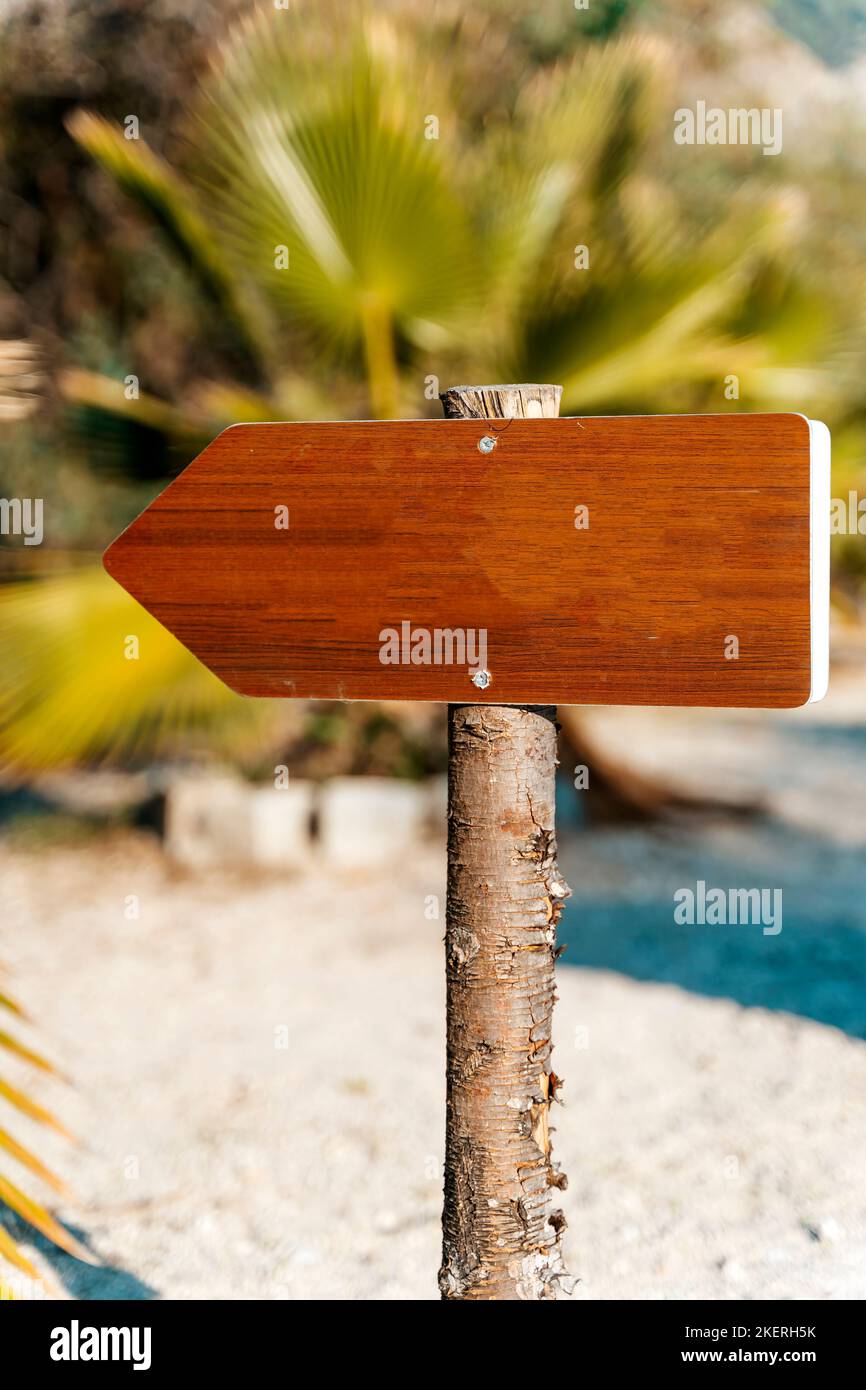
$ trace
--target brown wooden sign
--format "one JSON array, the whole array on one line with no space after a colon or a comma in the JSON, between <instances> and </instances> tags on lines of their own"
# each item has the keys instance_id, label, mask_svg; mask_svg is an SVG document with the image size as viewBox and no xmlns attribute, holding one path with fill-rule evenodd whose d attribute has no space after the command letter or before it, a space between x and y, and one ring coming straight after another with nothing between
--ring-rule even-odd
<instances>
[{"instance_id":1,"label":"brown wooden sign","mask_svg":"<svg viewBox=\"0 0 866 1390\"><path fill-rule=\"evenodd\" d=\"M797 415L724 415L237 425L223 432L108 549L104 561L108 572L227 684L247 695L342 699L791 707L819 697L826 683L829 531L829 438L825 428Z\"/></svg>"}]
</instances>

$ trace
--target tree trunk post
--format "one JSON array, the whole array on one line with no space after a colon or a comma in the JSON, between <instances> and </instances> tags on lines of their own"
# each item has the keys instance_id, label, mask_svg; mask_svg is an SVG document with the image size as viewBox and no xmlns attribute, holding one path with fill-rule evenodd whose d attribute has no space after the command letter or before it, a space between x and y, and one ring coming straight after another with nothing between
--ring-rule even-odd
<instances>
[{"instance_id":1,"label":"tree trunk post","mask_svg":"<svg viewBox=\"0 0 866 1390\"><path fill-rule=\"evenodd\" d=\"M553 1208L552 1189L567 1186L552 1158L549 1110L560 1082L551 1067L551 1028L555 989L556 925L569 890L557 870L554 819L555 771L557 763L555 706L449 705L448 858L446 946L447 996L447 1104L442 1263L438 1283L446 1300L535 1300L556 1298L557 1283L572 1291L560 1249L565 1217ZM455 387L440 395L446 417L495 418L557 416L562 387L546 385Z\"/></svg>"}]
</instances>

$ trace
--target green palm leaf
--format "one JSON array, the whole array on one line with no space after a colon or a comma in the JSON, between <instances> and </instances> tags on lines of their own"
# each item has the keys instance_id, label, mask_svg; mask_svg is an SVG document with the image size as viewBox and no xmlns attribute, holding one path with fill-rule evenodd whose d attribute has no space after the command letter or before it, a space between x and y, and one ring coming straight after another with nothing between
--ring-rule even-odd
<instances>
[{"instance_id":1,"label":"green palm leaf","mask_svg":"<svg viewBox=\"0 0 866 1390\"><path fill-rule=\"evenodd\" d=\"M121 190L134 200L158 227L206 295L226 319L233 324L244 346L258 360L264 355L269 344L262 315L253 308L248 287L241 283L237 267L231 267L190 191L165 163L141 139L127 140L120 129L94 113L78 109L67 119L67 126L71 135L105 170Z\"/></svg>"},{"instance_id":2,"label":"green palm leaf","mask_svg":"<svg viewBox=\"0 0 866 1390\"><path fill-rule=\"evenodd\" d=\"M188 750L198 736L239 754L247 743L261 741L280 715L276 702L242 699L206 670L187 650L97 567L88 567L70 575L8 585L0 590L0 763L19 774L42 767L101 761L111 757L132 761L180 746ZM138 659L127 659L128 637L138 639Z\"/></svg>"},{"instance_id":3,"label":"green palm leaf","mask_svg":"<svg viewBox=\"0 0 866 1390\"><path fill-rule=\"evenodd\" d=\"M246 25L224 54L219 72L205 90L191 138L197 153L199 193L222 237L288 326L310 336L319 351L363 349L375 414L390 414L396 405L394 335L413 345L447 342L466 315L476 277L467 217L449 182L436 140L425 140L425 111L445 120L443 88L434 91L416 53L400 54L401 81L392 80L397 38L383 19L374 30L341 15L331 44L323 48L320 31L300 10L297 15L263 16Z\"/></svg>"}]
</instances>

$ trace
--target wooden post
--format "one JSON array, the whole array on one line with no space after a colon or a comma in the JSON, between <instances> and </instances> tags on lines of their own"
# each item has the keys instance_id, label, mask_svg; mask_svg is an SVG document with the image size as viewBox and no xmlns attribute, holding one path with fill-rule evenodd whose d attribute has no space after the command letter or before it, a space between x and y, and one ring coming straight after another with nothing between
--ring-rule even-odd
<instances>
[{"instance_id":1,"label":"wooden post","mask_svg":"<svg viewBox=\"0 0 866 1390\"><path fill-rule=\"evenodd\" d=\"M441 1294L447 1300L534 1300L555 1298L558 1281L571 1291L560 1250L564 1216L552 1206L552 1189L567 1186L552 1158L549 1110L560 1082L550 1066L557 922L568 890L557 869L554 818L556 751L555 706L449 705L448 865L446 947L447 989L447 1113ZM445 416L490 418L557 416L562 387L545 385L455 387L441 394ZM495 677L495 648L489 662Z\"/></svg>"}]
</instances>

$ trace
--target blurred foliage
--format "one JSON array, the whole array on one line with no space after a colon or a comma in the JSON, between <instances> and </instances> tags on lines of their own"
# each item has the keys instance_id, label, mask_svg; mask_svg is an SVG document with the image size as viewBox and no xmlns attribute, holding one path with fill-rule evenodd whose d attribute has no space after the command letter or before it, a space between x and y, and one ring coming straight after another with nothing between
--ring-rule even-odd
<instances>
[{"instance_id":1,"label":"blurred foliage","mask_svg":"<svg viewBox=\"0 0 866 1390\"><path fill-rule=\"evenodd\" d=\"M296 737L286 744L286 762L303 776L321 779L333 775L388 775L411 780L446 771L447 766L447 730L435 706L416 706L393 703L379 706L356 701L345 705L321 702L308 705L305 719Z\"/></svg>"},{"instance_id":2,"label":"blurred foliage","mask_svg":"<svg viewBox=\"0 0 866 1390\"><path fill-rule=\"evenodd\" d=\"M34 770L68 762L96 764L121 751L124 761L133 765L146 761L157 747L167 755L193 752L198 744L242 758L246 749L258 749L275 708L274 702L240 699L187 653L161 625L132 600L117 601L118 588L101 569L88 566L73 573L8 585L0 594L3 660L0 664L0 708L5 713L4 754L9 767ZM126 659L126 638L132 634L138 639L137 658Z\"/></svg>"},{"instance_id":3,"label":"blurred foliage","mask_svg":"<svg viewBox=\"0 0 866 1390\"><path fill-rule=\"evenodd\" d=\"M753 147L679 148L670 137L674 98L732 61L704 0L609 0L582 11L548 0L357 3L305 2L222 26L241 6L209 8L207 23L192 3L111 4L99 8L71 2L59 27L55 7L32 5L7 24L0 50L0 128L15 229L0 304L17 339L34 339L55 369L41 420L15 424L11 467L24 479L38 448L53 470L49 548L98 549L217 431L236 420L439 414L431 381L548 379L564 383L563 413L799 409L827 420L835 434L838 477L861 484L866 441L863 399L866 180L850 115L827 127L823 163L805 170ZM224 689L98 572L13 582L0 591L0 761L18 770L64 762L143 758L183 748L191 737L219 747L273 743L279 719L270 702L244 702ZM854 600L864 589L856 537L837 547L837 579ZM323 749L330 718L350 728L345 710L311 720ZM124 661L122 636L144 633L140 661ZM45 55L36 80L20 67L34 48ZM415 766L411 737L402 740L396 766ZM576 247L589 248L589 270L575 268ZM725 381L739 378L739 399L726 399ZM140 138L127 138L129 114L138 116Z\"/></svg>"}]
</instances>

